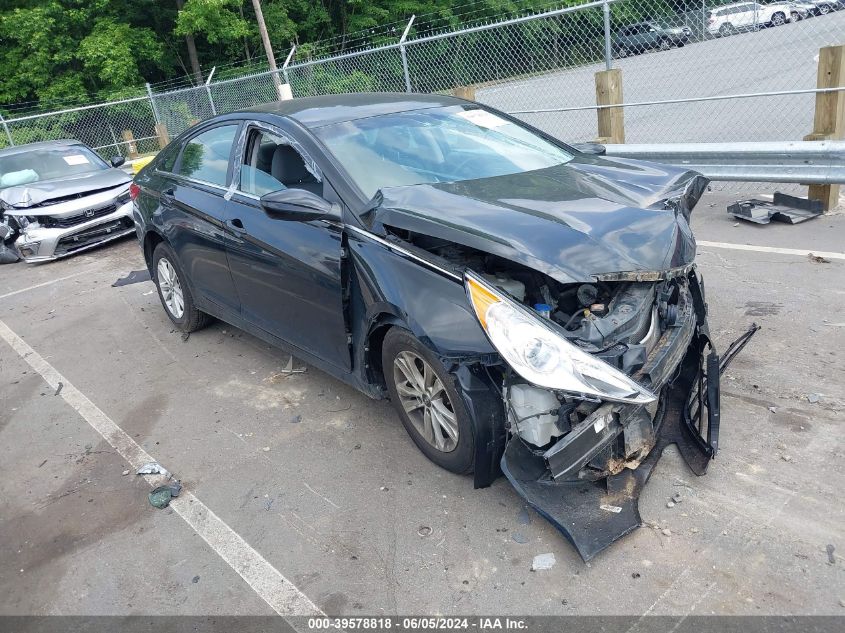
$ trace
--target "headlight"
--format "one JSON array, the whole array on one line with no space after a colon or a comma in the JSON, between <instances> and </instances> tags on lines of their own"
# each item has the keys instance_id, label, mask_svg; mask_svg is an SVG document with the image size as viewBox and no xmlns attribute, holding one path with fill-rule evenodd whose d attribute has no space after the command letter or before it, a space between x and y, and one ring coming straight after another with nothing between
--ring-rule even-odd
<instances>
[{"instance_id":1,"label":"headlight","mask_svg":"<svg viewBox=\"0 0 845 633\"><path fill-rule=\"evenodd\" d=\"M38 228L39 226L38 218L33 216L16 215L8 214L7 212L8 217L16 222L19 228L22 230L29 228Z\"/></svg>"},{"instance_id":2,"label":"headlight","mask_svg":"<svg viewBox=\"0 0 845 633\"><path fill-rule=\"evenodd\" d=\"M602 360L578 348L556 331L553 322L542 319L514 301L504 296L476 275L467 272L465 282L468 296L478 319L493 345L507 362L520 376L536 386L590 396L610 401L644 404L657 400L654 394Z\"/></svg>"},{"instance_id":3,"label":"headlight","mask_svg":"<svg viewBox=\"0 0 845 633\"><path fill-rule=\"evenodd\" d=\"M130 192L128 188L126 191L122 193L117 197L116 201L118 205L122 205L127 203L131 201Z\"/></svg>"}]
</instances>

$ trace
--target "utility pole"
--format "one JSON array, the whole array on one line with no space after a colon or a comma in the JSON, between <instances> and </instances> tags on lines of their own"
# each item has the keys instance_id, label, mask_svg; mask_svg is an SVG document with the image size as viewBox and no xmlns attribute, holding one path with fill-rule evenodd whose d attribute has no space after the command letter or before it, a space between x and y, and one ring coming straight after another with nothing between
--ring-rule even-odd
<instances>
[{"instance_id":1,"label":"utility pole","mask_svg":"<svg viewBox=\"0 0 845 633\"><path fill-rule=\"evenodd\" d=\"M271 43L264 19L263 13L261 7L260 0L252 0L257 22L263 45L265 50L276 91L279 100L285 99L285 95L283 91L281 79L280 79Z\"/></svg>"}]
</instances>

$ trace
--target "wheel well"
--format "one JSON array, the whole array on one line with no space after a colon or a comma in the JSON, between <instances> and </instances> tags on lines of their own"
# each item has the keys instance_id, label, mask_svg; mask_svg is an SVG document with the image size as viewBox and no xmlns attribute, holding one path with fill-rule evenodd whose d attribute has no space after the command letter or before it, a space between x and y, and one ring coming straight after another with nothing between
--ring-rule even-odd
<instances>
[{"instance_id":1,"label":"wheel well","mask_svg":"<svg viewBox=\"0 0 845 633\"><path fill-rule=\"evenodd\" d=\"M382 350L384 339L389 330L396 325L392 322L385 322L383 321L375 326L370 332L367 339L365 350L365 362L370 383L386 389L386 384L384 376L384 370L382 364Z\"/></svg>"},{"instance_id":2,"label":"wheel well","mask_svg":"<svg viewBox=\"0 0 845 633\"><path fill-rule=\"evenodd\" d=\"M143 249L145 260L148 268L152 273L152 259L154 250L158 244L165 240L157 233L153 231L148 231L144 239Z\"/></svg>"}]
</instances>

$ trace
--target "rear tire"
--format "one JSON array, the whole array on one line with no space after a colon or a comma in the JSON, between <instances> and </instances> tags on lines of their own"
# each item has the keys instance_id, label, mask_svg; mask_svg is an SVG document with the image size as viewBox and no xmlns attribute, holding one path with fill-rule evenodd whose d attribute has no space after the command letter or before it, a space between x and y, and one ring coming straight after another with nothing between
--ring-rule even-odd
<instances>
[{"instance_id":1,"label":"rear tire","mask_svg":"<svg viewBox=\"0 0 845 633\"><path fill-rule=\"evenodd\" d=\"M783 26L786 22L786 17L783 13L779 12L773 15L771 22L772 26Z\"/></svg>"},{"instance_id":2,"label":"rear tire","mask_svg":"<svg viewBox=\"0 0 845 633\"><path fill-rule=\"evenodd\" d=\"M825 15L831 12L831 6L826 4L825 4L818 6L819 14L821 15Z\"/></svg>"},{"instance_id":3,"label":"rear tire","mask_svg":"<svg viewBox=\"0 0 845 633\"><path fill-rule=\"evenodd\" d=\"M160 300L167 315L176 327L183 332L191 332L207 327L212 317L196 308L186 277L172 248L165 242L161 242L156 247L153 254L152 263L153 278L156 284Z\"/></svg>"},{"instance_id":4,"label":"rear tire","mask_svg":"<svg viewBox=\"0 0 845 633\"><path fill-rule=\"evenodd\" d=\"M382 366L385 380L390 398L406 430L421 452L437 465L456 474L466 474L472 472L474 466L475 442L473 425L462 399L455 386L454 378L445 369L440 359L406 330L394 326L385 336L382 347Z\"/></svg>"},{"instance_id":5,"label":"rear tire","mask_svg":"<svg viewBox=\"0 0 845 633\"><path fill-rule=\"evenodd\" d=\"M719 29L719 35L723 37L732 35L736 33L736 28L730 23L726 23L721 25Z\"/></svg>"},{"instance_id":6,"label":"rear tire","mask_svg":"<svg viewBox=\"0 0 845 633\"><path fill-rule=\"evenodd\" d=\"M671 42L667 39L662 39L659 43L659 50L665 51L670 49L671 47Z\"/></svg>"}]
</instances>

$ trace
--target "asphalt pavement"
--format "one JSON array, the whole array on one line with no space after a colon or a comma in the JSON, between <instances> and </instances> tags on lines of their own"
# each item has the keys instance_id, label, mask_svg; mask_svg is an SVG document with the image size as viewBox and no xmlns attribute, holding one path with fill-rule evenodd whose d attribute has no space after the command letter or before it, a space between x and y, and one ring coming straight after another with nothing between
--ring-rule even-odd
<instances>
[{"instance_id":1,"label":"asphalt pavement","mask_svg":"<svg viewBox=\"0 0 845 633\"><path fill-rule=\"evenodd\" d=\"M666 51L654 51L613 61L613 67L622 69L624 103L637 103L679 99L812 89L816 87L818 51L821 47L845 44L845 10L781 26L693 43ZM625 108L626 142L633 143L715 142L800 140L812 131L815 97L812 93L688 103L638 106ZM574 108L595 105L595 72L606 69L603 63L516 79L478 89L476 95L479 101L507 112L555 108ZM520 114L526 121L562 138L575 142L593 140L597 135L596 111L590 109L560 113Z\"/></svg>"}]
</instances>

